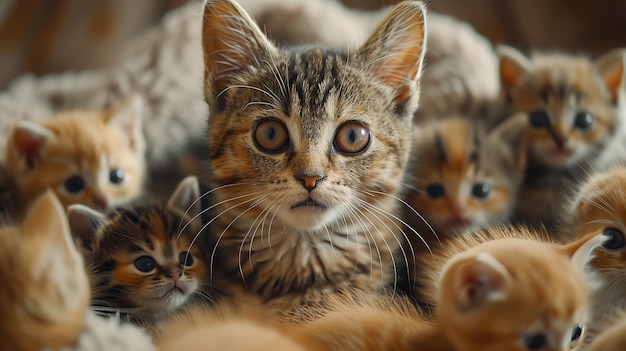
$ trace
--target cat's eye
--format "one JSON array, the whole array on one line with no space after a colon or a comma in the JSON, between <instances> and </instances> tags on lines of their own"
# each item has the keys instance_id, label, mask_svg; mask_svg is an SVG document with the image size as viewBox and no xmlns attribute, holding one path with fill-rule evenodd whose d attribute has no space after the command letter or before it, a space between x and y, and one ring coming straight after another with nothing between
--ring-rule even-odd
<instances>
[{"instance_id":1,"label":"cat's eye","mask_svg":"<svg viewBox=\"0 0 626 351\"><path fill-rule=\"evenodd\" d=\"M587 112L580 112L575 116L574 123L574 127L576 128L584 131L590 129L593 125L595 121L594 117L591 113Z\"/></svg>"},{"instance_id":2,"label":"cat's eye","mask_svg":"<svg viewBox=\"0 0 626 351\"><path fill-rule=\"evenodd\" d=\"M354 121L352 122L348 122L342 125L337 129L334 140L334 145L335 149L344 154L349 155L357 155L365 151L370 143L371 135L369 128L362 123Z\"/></svg>"},{"instance_id":3,"label":"cat's eye","mask_svg":"<svg viewBox=\"0 0 626 351\"><path fill-rule=\"evenodd\" d=\"M549 117L546 111L542 110L536 110L529 113L529 121L531 126L538 129L543 128L549 127L550 123Z\"/></svg>"},{"instance_id":4,"label":"cat's eye","mask_svg":"<svg viewBox=\"0 0 626 351\"><path fill-rule=\"evenodd\" d=\"M577 340L582 336L583 330L583 324L579 324L573 329L572 333L571 342L573 342Z\"/></svg>"},{"instance_id":5,"label":"cat's eye","mask_svg":"<svg viewBox=\"0 0 626 351\"><path fill-rule=\"evenodd\" d=\"M620 249L624 247L626 243L623 233L619 230L615 228L605 228L603 233L607 238L602 242L602 246L607 249Z\"/></svg>"},{"instance_id":6,"label":"cat's eye","mask_svg":"<svg viewBox=\"0 0 626 351\"><path fill-rule=\"evenodd\" d=\"M426 191L428 195L431 199L437 199L445 196L446 193L445 189L442 185L438 184L431 184L433 185L429 185L426 189Z\"/></svg>"},{"instance_id":7,"label":"cat's eye","mask_svg":"<svg viewBox=\"0 0 626 351\"><path fill-rule=\"evenodd\" d=\"M538 334L528 334L523 337L523 341L526 348L526 349L531 350L539 350L544 348L547 344L548 340L546 336L547 335L536 333Z\"/></svg>"},{"instance_id":8,"label":"cat's eye","mask_svg":"<svg viewBox=\"0 0 626 351\"><path fill-rule=\"evenodd\" d=\"M477 184L472 187L472 195L477 198L482 199L487 198L489 195L491 191L491 186L488 184L483 183L481 184Z\"/></svg>"},{"instance_id":9,"label":"cat's eye","mask_svg":"<svg viewBox=\"0 0 626 351\"><path fill-rule=\"evenodd\" d=\"M142 272L146 273L150 272L156 268L156 262L152 257L148 256L142 256L134 260L133 264L135 268Z\"/></svg>"},{"instance_id":10,"label":"cat's eye","mask_svg":"<svg viewBox=\"0 0 626 351\"><path fill-rule=\"evenodd\" d=\"M81 191L85 188L85 183L82 177L78 176L72 176L65 181L64 186L67 191L71 193L77 193Z\"/></svg>"},{"instance_id":11,"label":"cat's eye","mask_svg":"<svg viewBox=\"0 0 626 351\"><path fill-rule=\"evenodd\" d=\"M123 170L121 169L113 169L109 174L109 181L114 184L121 184L124 180L125 174Z\"/></svg>"},{"instance_id":12,"label":"cat's eye","mask_svg":"<svg viewBox=\"0 0 626 351\"><path fill-rule=\"evenodd\" d=\"M289 136L287 128L282 123L275 119L266 119L257 124L253 131L253 139L255 144L261 151L272 154L280 153L285 151L289 145Z\"/></svg>"},{"instance_id":13,"label":"cat's eye","mask_svg":"<svg viewBox=\"0 0 626 351\"><path fill-rule=\"evenodd\" d=\"M181 265L186 266L192 266L194 263L194 259L190 253L188 252L181 252L179 256L179 261Z\"/></svg>"}]
</instances>

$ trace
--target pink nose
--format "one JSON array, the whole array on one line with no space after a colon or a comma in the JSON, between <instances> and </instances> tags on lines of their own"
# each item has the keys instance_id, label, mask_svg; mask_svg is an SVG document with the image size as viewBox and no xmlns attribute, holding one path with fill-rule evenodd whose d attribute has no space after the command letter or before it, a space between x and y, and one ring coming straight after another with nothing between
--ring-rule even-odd
<instances>
[{"instance_id":1,"label":"pink nose","mask_svg":"<svg viewBox=\"0 0 626 351\"><path fill-rule=\"evenodd\" d=\"M107 207L107 202L106 198L100 197L94 197L94 199L93 200L96 205L97 206L102 209L106 209Z\"/></svg>"},{"instance_id":2,"label":"pink nose","mask_svg":"<svg viewBox=\"0 0 626 351\"><path fill-rule=\"evenodd\" d=\"M172 280L172 281L176 282L182 277L182 273L179 271L177 272L166 272L166 274L164 274Z\"/></svg>"}]
</instances>

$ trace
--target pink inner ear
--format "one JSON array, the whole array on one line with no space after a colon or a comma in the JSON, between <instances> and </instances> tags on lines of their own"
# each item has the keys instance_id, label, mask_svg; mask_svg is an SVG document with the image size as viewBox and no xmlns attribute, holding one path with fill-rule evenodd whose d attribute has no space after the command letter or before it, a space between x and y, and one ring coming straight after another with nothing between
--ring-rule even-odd
<instances>
[{"instance_id":1,"label":"pink inner ear","mask_svg":"<svg viewBox=\"0 0 626 351\"><path fill-rule=\"evenodd\" d=\"M21 131L16 131L14 138L14 142L17 149L20 154L26 159L26 163L28 167L32 169L37 163L40 158L40 151L45 142L44 138L38 138L34 137L27 132Z\"/></svg>"},{"instance_id":2,"label":"pink inner ear","mask_svg":"<svg viewBox=\"0 0 626 351\"><path fill-rule=\"evenodd\" d=\"M520 69L514 64L508 60L504 59L505 60L501 60L500 72L501 82L505 88L509 89L517 85L521 75Z\"/></svg>"},{"instance_id":3,"label":"pink inner ear","mask_svg":"<svg viewBox=\"0 0 626 351\"><path fill-rule=\"evenodd\" d=\"M488 303L491 296L502 291L505 279L502 274L488 262L477 259L465 263L460 269L459 276L459 290L461 305L461 309L468 311L476 309L481 307Z\"/></svg>"},{"instance_id":4,"label":"pink inner ear","mask_svg":"<svg viewBox=\"0 0 626 351\"><path fill-rule=\"evenodd\" d=\"M614 98L617 96L617 92L619 89L622 83L623 71L623 67L618 68L620 69L616 69L610 74L605 76L605 82L609 90L612 94Z\"/></svg>"}]
</instances>

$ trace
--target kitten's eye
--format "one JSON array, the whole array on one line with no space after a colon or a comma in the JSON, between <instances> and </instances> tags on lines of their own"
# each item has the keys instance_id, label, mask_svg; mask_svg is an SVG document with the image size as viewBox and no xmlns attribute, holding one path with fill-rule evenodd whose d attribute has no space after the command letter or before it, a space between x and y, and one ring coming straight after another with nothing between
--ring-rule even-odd
<instances>
[{"instance_id":1,"label":"kitten's eye","mask_svg":"<svg viewBox=\"0 0 626 351\"><path fill-rule=\"evenodd\" d=\"M152 257L148 256L143 256L138 258L137 258L133 263L135 267L136 268L140 271L146 273L148 273L155 269L156 265L156 262Z\"/></svg>"},{"instance_id":2,"label":"kitten's eye","mask_svg":"<svg viewBox=\"0 0 626 351\"><path fill-rule=\"evenodd\" d=\"M527 349L530 350L539 350L545 347L547 343L547 339L545 335L543 334L528 334L523 337L524 344Z\"/></svg>"},{"instance_id":3,"label":"kitten's eye","mask_svg":"<svg viewBox=\"0 0 626 351\"><path fill-rule=\"evenodd\" d=\"M607 228L603 230L603 234L609 238L602 242L602 246L607 249L620 249L624 247L626 243L622 232L617 229L613 228Z\"/></svg>"},{"instance_id":4,"label":"kitten's eye","mask_svg":"<svg viewBox=\"0 0 626 351\"><path fill-rule=\"evenodd\" d=\"M573 342L577 340L581 337L583 330L583 324L579 324L573 329L572 333L571 342Z\"/></svg>"},{"instance_id":5,"label":"kitten's eye","mask_svg":"<svg viewBox=\"0 0 626 351\"><path fill-rule=\"evenodd\" d=\"M575 117L574 123L574 127L581 130L586 130L590 129L593 125L595 121L594 117L591 113L587 112L579 112Z\"/></svg>"},{"instance_id":6,"label":"kitten's eye","mask_svg":"<svg viewBox=\"0 0 626 351\"><path fill-rule=\"evenodd\" d=\"M186 252L182 252L179 256L179 263L185 266L190 266L194 264L194 259L190 253Z\"/></svg>"},{"instance_id":7,"label":"kitten's eye","mask_svg":"<svg viewBox=\"0 0 626 351\"><path fill-rule=\"evenodd\" d=\"M445 196L446 192L444 187L442 185L438 184L432 184L434 185L429 185L426 189L426 191L429 197L433 199L441 198L441 197Z\"/></svg>"},{"instance_id":8,"label":"kitten's eye","mask_svg":"<svg viewBox=\"0 0 626 351\"><path fill-rule=\"evenodd\" d=\"M491 191L491 188L489 184L483 184L477 184L473 186L472 191L472 195L477 198L482 199L488 197Z\"/></svg>"},{"instance_id":9,"label":"kitten's eye","mask_svg":"<svg viewBox=\"0 0 626 351\"><path fill-rule=\"evenodd\" d=\"M550 124L549 116L548 115L545 111L541 110L538 110L530 112L529 117L530 125L535 128L539 129L548 127Z\"/></svg>"},{"instance_id":10,"label":"kitten's eye","mask_svg":"<svg viewBox=\"0 0 626 351\"><path fill-rule=\"evenodd\" d=\"M79 176L72 176L65 181L64 186L67 191L71 193L77 193L83 190L85 186L85 184L83 178Z\"/></svg>"},{"instance_id":11,"label":"kitten's eye","mask_svg":"<svg viewBox=\"0 0 626 351\"><path fill-rule=\"evenodd\" d=\"M119 169L115 169L110 172L109 177L110 182L114 184L121 184L123 181L125 176L125 172L123 170Z\"/></svg>"},{"instance_id":12,"label":"kitten's eye","mask_svg":"<svg viewBox=\"0 0 626 351\"><path fill-rule=\"evenodd\" d=\"M367 126L359 122L347 122L338 128L334 141L334 147L343 154L352 155L360 154L366 150L370 143L370 131Z\"/></svg>"},{"instance_id":13,"label":"kitten's eye","mask_svg":"<svg viewBox=\"0 0 626 351\"><path fill-rule=\"evenodd\" d=\"M256 145L261 151L272 154L284 152L289 144L289 135L286 127L280 122L274 119L269 119L261 122L253 129L253 138Z\"/></svg>"}]
</instances>

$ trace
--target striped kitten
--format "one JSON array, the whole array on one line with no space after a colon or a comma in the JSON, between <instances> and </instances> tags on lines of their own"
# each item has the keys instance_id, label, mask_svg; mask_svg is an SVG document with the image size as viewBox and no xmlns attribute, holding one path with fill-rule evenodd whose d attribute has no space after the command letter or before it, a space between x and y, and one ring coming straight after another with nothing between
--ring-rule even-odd
<instances>
[{"instance_id":1,"label":"striped kitten","mask_svg":"<svg viewBox=\"0 0 626 351\"><path fill-rule=\"evenodd\" d=\"M543 223L551 227L562 212L569 181L576 181L585 174L585 170L614 137L621 121L619 113L622 102L620 90L624 83L624 50L612 51L593 62L586 58L561 54L538 54L528 58L513 48L500 47L498 51L500 58L500 77L503 97L511 113L523 112L528 115L529 156L525 182L518 204L519 217L533 224Z\"/></svg>"},{"instance_id":2,"label":"striped kitten","mask_svg":"<svg viewBox=\"0 0 626 351\"><path fill-rule=\"evenodd\" d=\"M197 217L199 213L199 203L194 201L199 197L199 187L195 177L187 177L177 188L164 208L156 207L119 209L105 216L82 205L71 205L68 212L72 233L81 243L84 249L86 262L92 288L92 303L96 311L109 312L121 312L133 320L141 322L166 315L204 295L201 291L204 287L206 271L198 245L192 245L199 230Z\"/></svg>"},{"instance_id":3,"label":"striped kitten","mask_svg":"<svg viewBox=\"0 0 626 351\"><path fill-rule=\"evenodd\" d=\"M395 282L397 268L406 264L402 258L396 257L403 234L396 222L400 182L410 150L413 113L417 107L418 81L423 60L426 30L423 5L418 2L405 2L393 9L362 47L352 52L337 52L314 47L280 50L270 43L244 10L231 0L206 1L203 28L203 45L206 70L205 95L210 107L209 120L214 216L210 221L209 253L211 266L225 272L221 277L214 277L218 286L238 285L268 301L288 307L301 302L315 300L336 289L351 286L376 292Z\"/></svg>"},{"instance_id":4,"label":"striped kitten","mask_svg":"<svg viewBox=\"0 0 626 351\"><path fill-rule=\"evenodd\" d=\"M7 140L5 167L8 175L16 190L16 216L20 217L20 212L48 188L54 191L64 207L74 204L81 204L100 210L112 208L132 200L140 194L143 185L145 172L144 157L145 150L142 129L142 99L135 95L119 105L103 112L97 111L72 111L60 113L40 123L22 120L15 124Z\"/></svg>"}]
</instances>

